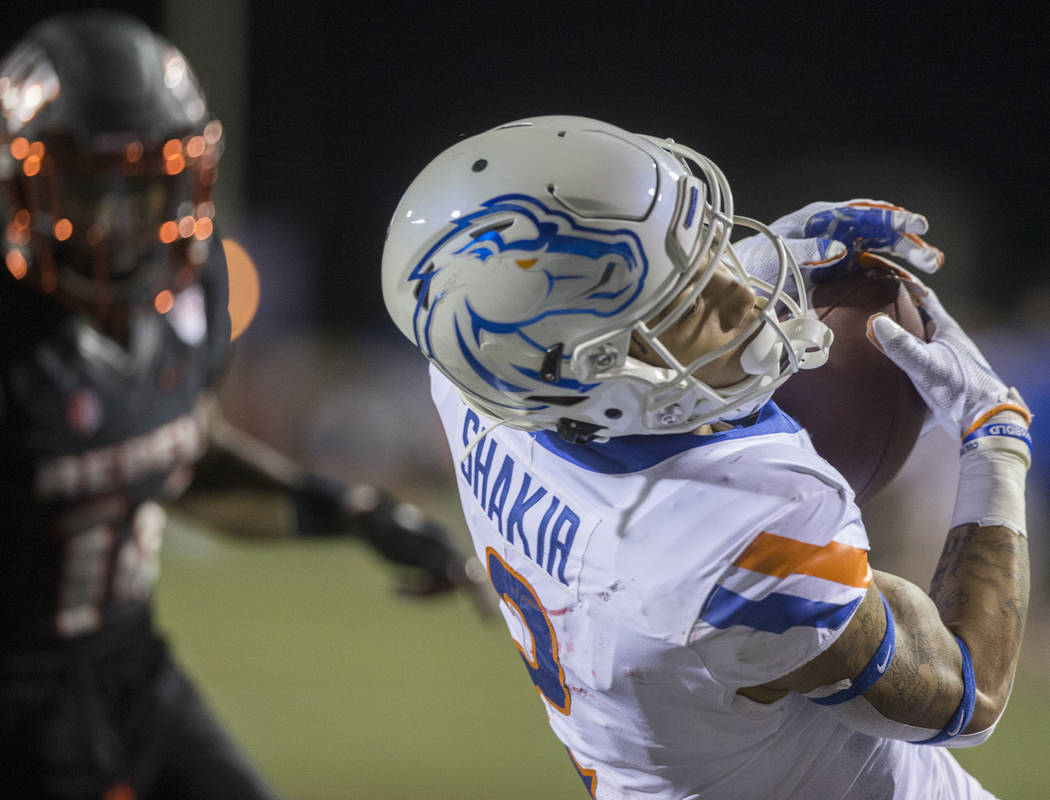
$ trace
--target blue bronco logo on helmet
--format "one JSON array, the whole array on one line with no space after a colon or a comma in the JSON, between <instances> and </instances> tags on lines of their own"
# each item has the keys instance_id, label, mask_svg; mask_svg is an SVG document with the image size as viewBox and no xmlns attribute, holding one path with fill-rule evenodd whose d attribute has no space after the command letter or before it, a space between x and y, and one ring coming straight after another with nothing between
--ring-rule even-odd
<instances>
[{"instance_id":1,"label":"blue bronco logo on helmet","mask_svg":"<svg viewBox=\"0 0 1050 800\"><path fill-rule=\"evenodd\" d=\"M627 229L610 230L579 225L569 214L550 208L531 196L513 194L499 196L482 204L480 209L458 219L428 250L412 271L408 280L417 281L414 326L417 347L440 363L443 355L434 351L430 335L435 316L452 314L460 355L485 382L499 391L518 392L533 391L487 369L481 356L482 345L497 351L501 338L507 347L508 364L523 378L566 389L586 391L576 380L542 378L534 366L514 362L513 352L527 354L521 361L539 362L553 342L549 333L539 342L540 331L558 315L583 315L601 318L613 317L628 308L640 295L650 266L637 234Z\"/></svg>"}]
</instances>

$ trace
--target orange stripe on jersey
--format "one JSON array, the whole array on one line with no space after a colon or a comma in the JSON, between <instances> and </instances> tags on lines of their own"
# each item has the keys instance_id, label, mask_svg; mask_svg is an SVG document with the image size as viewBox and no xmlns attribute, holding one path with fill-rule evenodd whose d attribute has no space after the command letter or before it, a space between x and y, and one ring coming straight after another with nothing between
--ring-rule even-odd
<instances>
[{"instance_id":1,"label":"orange stripe on jersey","mask_svg":"<svg viewBox=\"0 0 1050 800\"><path fill-rule=\"evenodd\" d=\"M808 575L864 589L871 583L872 577L866 550L833 541L822 547L762 531L749 545L735 562L735 566L781 578L794 574Z\"/></svg>"}]
</instances>

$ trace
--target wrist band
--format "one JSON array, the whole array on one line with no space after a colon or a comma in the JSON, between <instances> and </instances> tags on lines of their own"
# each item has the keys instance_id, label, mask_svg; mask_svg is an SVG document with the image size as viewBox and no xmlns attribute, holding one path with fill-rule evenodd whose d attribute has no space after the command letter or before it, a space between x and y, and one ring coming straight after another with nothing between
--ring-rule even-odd
<instances>
[{"instance_id":1,"label":"wrist band","mask_svg":"<svg viewBox=\"0 0 1050 800\"><path fill-rule=\"evenodd\" d=\"M850 686L835 693L821 698L808 698L813 702L820 705L835 705L846 702L868 690L884 675L893 659L895 651L895 635L894 616L884 596L882 598L886 619L886 628L882 641L864 669L852 682Z\"/></svg>"},{"instance_id":2,"label":"wrist band","mask_svg":"<svg viewBox=\"0 0 1050 800\"><path fill-rule=\"evenodd\" d=\"M1012 409L1005 409L989 417L983 418L977 426L968 431L962 441L959 478L951 527L969 523L976 523L982 526L1002 526L1026 537L1025 502L1025 483L1026 473L1031 463L1031 438L1021 415Z\"/></svg>"},{"instance_id":3,"label":"wrist band","mask_svg":"<svg viewBox=\"0 0 1050 800\"><path fill-rule=\"evenodd\" d=\"M1006 421L994 421L978 427L963 438L960 456L964 456L981 450L990 449L1004 450L1016 453L1026 462L1026 467L1031 465L1032 440L1027 427L1022 424Z\"/></svg>"},{"instance_id":4,"label":"wrist band","mask_svg":"<svg viewBox=\"0 0 1050 800\"><path fill-rule=\"evenodd\" d=\"M962 657L962 672L964 684L963 696L956 711L943 730L938 734L928 739L912 742L916 744L937 744L953 738L961 734L969 723L975 708L977 695L974 672L971 655L966 645L960 637L956 636Z\"/></svg>"}]
</instances>

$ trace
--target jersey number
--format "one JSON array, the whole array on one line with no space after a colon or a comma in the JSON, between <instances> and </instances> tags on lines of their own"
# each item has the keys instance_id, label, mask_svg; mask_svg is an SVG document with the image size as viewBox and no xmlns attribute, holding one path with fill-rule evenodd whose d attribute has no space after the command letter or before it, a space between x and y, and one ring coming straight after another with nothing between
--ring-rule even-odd
<instances>
[{"instance_id":1,"label":"jersey number","mask_svg":"<svg viewBox=\"0 0 1050 800\"><path fill-rule=\"evenodd\" d=\"M553 706L567 716L570 711L571 697L565 682L564 671L559 660L556 634L548 616L531 585L505 562L491 547L486 549L487 568L490 580L497 593L519 617L529 632L531 640L526 647L515 641L532 680L540 694Z\"/></svg>"},{"instance_id":2,"label":"jersey number","mask_svg":"<svg viewBox=\"0 0 1050 800\"><path fill-rule=\"evenodd\" d=\"M530 584L507 564L492 548L486 548L486 560L490 580L502 600L507 603L528 629L531 639L528 648L514 640L539 694L565 716L570 712L571 698L559 659L556 634L547 613ZM597 789L597 778L595 770L582 768L570 749L566 748L572 762L590 796L595 798Z\"/></svg>"}]
</instances>

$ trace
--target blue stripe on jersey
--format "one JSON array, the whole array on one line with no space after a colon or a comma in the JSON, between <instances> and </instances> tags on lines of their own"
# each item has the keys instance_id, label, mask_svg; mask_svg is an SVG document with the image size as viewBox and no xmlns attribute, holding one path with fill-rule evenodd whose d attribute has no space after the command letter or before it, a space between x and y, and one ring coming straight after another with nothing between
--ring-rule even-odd
<instances>
[{"instance_id":1,"label":"blue stripe on jersey","mask_svg":"<svg viewBox=\"0 0 1050 800\"><path fill-rule=\"evenodd\" d=\"M727 431L708 435L697 435L690 433L659 435L632 435L613 438L606 442L593 442L581 445L568 443L553 431L543 431L532 434L535 441L549 451L574 464L590 471L605 474L626 474L643 470L690 449L732 439L775 433L795 433L801 429L798 423L779 408L773 401L769 401L759 411L751 424L741 424Z\"/></svg>"},{"instance_id":2,"label":"blue stripe on jersey","mask_svg":"<svg viewBox=\"0 0 1050 800\"><path fill-rule=\"evenodd\" d=\"M858 597L848 604L842 605L809 599L781 593L771 593L759 601L751 600L718 585L709 596L702 614L702 620L721 630L738 624L761 631L780 634L793 627L837 628L847 621L863 597Z\"/></svg>"}]
</instances>

